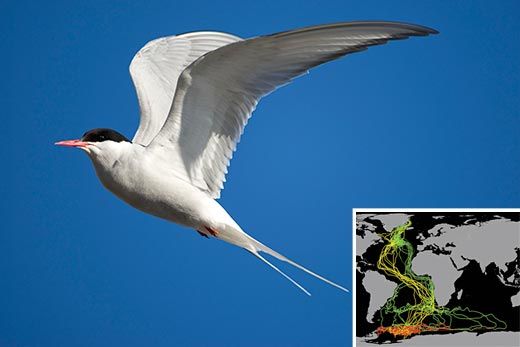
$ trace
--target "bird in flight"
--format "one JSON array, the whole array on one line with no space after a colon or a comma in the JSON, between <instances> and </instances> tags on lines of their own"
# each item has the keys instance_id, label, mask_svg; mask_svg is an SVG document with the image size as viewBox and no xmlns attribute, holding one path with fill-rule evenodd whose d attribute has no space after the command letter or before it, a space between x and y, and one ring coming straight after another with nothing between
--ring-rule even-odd
<instances>
[{"instance_id":1,"label":"bird in flight","mask_svg":"<svg viewBox=\"0 0 520 347\"><path fill-rule=\"evenodd\" d=\"M140 125L132 140L111 129L99 128L88 131L80 139L56 142L56 145L80 148L89 155L98 177L104 186L123 201L144 212L193 229L203 236L216 238L245 249L285 277L309 296L308 291L261 255L262 252L288 263L327 283L348 292L345 288L301 266L248 235L240 227L218 202L230 161L246 124L261 98L318 65L389 41L438 33L434 30L423 26L395 22L365 21L314 26L247 39L225 33L205 31L165 37L150 41L135 55L130 65L130 73L137 92L140 109Z\"/></svg>"}]
</instances>

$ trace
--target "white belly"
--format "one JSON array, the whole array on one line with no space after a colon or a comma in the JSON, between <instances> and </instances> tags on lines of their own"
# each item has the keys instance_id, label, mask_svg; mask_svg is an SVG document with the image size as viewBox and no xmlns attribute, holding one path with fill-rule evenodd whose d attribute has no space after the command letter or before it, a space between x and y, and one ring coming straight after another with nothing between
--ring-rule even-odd
<instances>
[{"instance_id":1,"label":"white belly","mask_svg":"<svg viewBox=\"0 0 520 347\"><path fill-rule=\"evenodd\" d=\"M177 178L170 172L160 172L159 168L147 165L145 157L140 160L119 161L108 170L103 166L94 164L99 179L106 188L124 201L134 207L149 214L195 229L200 229L204 226L210 226L222 223L235 223L224 209L215 201L204 193L186 182Z\"/></svg>"}]
</instances>

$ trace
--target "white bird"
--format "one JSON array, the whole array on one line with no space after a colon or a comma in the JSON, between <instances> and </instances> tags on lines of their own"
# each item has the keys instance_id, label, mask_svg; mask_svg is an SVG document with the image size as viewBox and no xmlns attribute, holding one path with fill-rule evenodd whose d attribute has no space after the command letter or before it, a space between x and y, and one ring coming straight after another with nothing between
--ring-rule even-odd
<instances>
[{"instance_id":1,"label":"white bird","mask_svg":"<svg viewBox=\"0 0 520 347\"><path fill-rule=\"evenodd\" d=\"M57 145L77 147L88 153L99 179L106 188L131 206L150 214L193 229L203 236L214 237L245 249L263 261L309 295L308 291L262 256L263 252L288 263L344 291L348 290L290 260L246 234L218 202L230 160L245 126L260 99L264 96L318 65L387 41L438 33L433 29L416 25L392 22L350 22L308 27L244 40L236 36L220 32L196 32L160 38L149 42L136 54L130 65L130 73L137 92L140 109L140 125L132 141L114 130L101 128L86 132L81 139L56 142Z\"/></svg>"}]
</instances>

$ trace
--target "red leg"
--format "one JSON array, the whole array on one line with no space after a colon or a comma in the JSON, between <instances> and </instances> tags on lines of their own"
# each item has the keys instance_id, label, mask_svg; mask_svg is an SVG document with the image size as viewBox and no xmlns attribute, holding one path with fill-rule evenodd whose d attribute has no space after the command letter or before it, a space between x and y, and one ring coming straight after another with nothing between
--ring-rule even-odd
<instances>
[{"instance_id":1,"label":"red leg","mask_svg":"<svg viewBox=\"0 0 520 347\"><path fill-rule=\"evenodd\" d=\"M219 232L209 227L205 226L205 228L212 236L217 237L219 233L217 233Z\"/></svg>"}]
</instances>

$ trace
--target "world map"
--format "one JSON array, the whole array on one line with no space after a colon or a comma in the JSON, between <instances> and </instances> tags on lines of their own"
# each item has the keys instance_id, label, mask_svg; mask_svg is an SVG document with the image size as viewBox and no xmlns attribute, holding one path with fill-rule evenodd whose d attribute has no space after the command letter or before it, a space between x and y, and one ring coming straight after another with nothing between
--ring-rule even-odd
<instances>
[{"instance_id":1,"label":"world map","mask_svg":"<svg viewBox=\"0 0 520 347\"><path fill-rule=\"evenodd\" d=\"M356 211L356 344L360 346L385 343L395 343L421 345L520 345L520 211L494 211L476 212L467 210L443 212L414 211L386 212Z\"/></svg>"}]
</instances>

